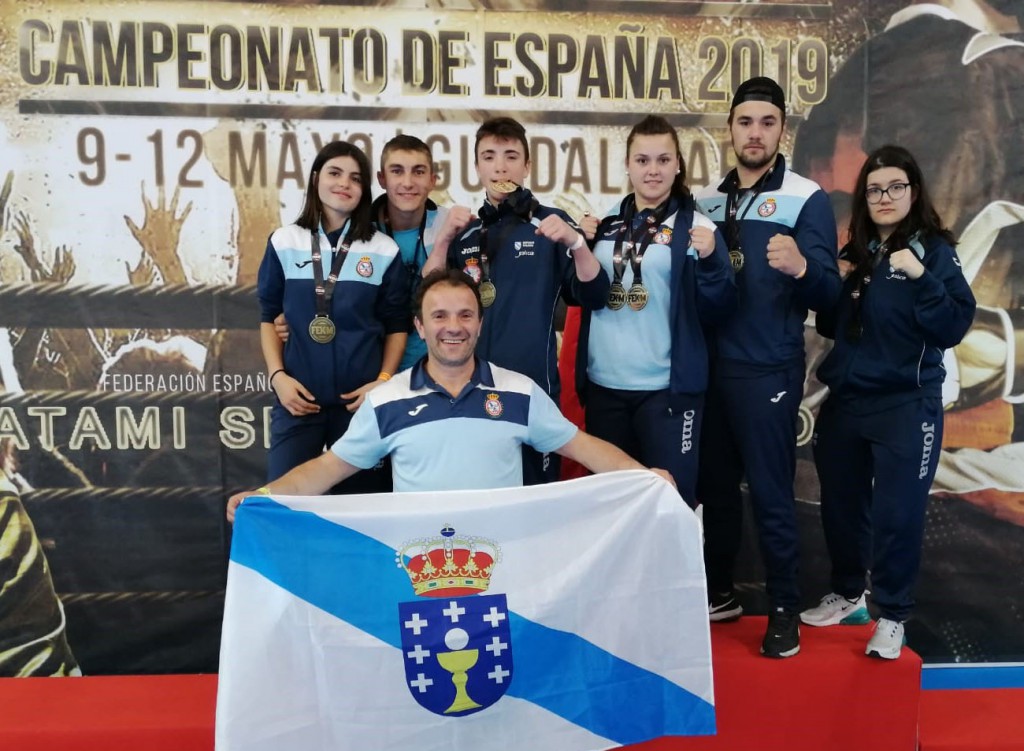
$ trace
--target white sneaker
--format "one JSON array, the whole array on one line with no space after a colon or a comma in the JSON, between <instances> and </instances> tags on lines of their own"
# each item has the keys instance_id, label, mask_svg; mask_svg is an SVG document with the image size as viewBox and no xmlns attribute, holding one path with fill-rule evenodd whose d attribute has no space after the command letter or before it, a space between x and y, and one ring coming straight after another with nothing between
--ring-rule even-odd
<instances>
[{"instance_id":1,"label":"white sneaker","mask_svg":"<svg viewBox=\"0 0 1024 751\"><path fill-rule=\"evenodd\" d=\"M867 644L865 654L872 657L893 660L897 659L900 655L902 647L905 643L905 632L903 623L884 618L880 618L876 623L874 633Z\"/></svg>"},{"instance_id":2,"label":"white sneaker","mask_svg":"<svg viewBox=\"0 0 1024 751\"><path fill-rule=\"evenodd\" d=\"M800 619L804 624L821 627L840 624L847 625L861 625L870 622L870 616L866 606L865 593L862 592L859 597L854 600L850 600L836 593L830 593L822 598L818 606L801 612Z\"/></svg>"}]
</instances>

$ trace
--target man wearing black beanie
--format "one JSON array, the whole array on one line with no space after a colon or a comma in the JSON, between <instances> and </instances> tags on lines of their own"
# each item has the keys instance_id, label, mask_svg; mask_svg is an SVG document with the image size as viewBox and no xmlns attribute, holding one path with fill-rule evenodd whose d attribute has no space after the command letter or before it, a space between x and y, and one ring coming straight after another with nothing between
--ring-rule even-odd
<instances>
[{"instance_id":1,"label":"man wearing black beanie","mask_svg":"<svg viewBox=\"0 0 1024 751\"><path fill-rule=\"evenodd\" d=\"M779 149L785 126L785 93L773 79L757 76L742 83L734 95L728 122L738 164L719 185L708 186L697 197L698 208L717 224L728 244L739 294L739 309L711 335L712 365L701 440L697 495L703 509L710 620L734 620L743 613L733 591L733 571L740 544L742 513L741 481L746 476L766 571L766 588L770 605L768 626L760 652L769 658L791 657L799 652L798 536L793 486L795 473L797 424L805 374L804 323L808 311L831 307L842 286L837 266L836 225L828 197L817 184L788 170Z\"/></svg>"}]
</instances>

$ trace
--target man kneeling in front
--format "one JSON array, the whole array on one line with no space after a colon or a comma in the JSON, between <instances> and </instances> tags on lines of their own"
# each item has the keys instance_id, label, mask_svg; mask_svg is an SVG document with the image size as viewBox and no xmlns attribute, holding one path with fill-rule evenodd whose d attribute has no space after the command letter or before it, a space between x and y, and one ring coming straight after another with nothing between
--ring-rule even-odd
<instances>
[{"instance_id":1,"label":"man kneeling in front","mask_svg":"<svg viewBox=\"0 0 1024 751\"><path fill-rule=\"evenodd\" d=\"M318 495L360 470L375 466L384 456L391 456L395 492L513 487L522 485L521 444L527 444L541 452L555 451L597 473L631 469L647 469L616 447L584 432L563 417L555 403L528 377L475 358L474 350L482 327L482 306L475 282L461 271L441 269L424 278L415 299L415 328L427 345L427 355L415 365L368 393L345 434L324 454L301 465L259 490L237 493L228 500L227 517L230 522L243 498L255 494ZM675 486L668 471L652 468L654 472Z\"/></svg>"}]
</instances>

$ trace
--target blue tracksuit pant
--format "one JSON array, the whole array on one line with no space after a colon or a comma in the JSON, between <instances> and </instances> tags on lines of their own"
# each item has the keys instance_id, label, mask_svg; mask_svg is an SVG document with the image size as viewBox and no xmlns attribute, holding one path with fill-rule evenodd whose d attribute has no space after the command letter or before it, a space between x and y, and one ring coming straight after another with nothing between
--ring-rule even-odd
<instances>
[{"instance_id":1,"label":"blue tracksuit pant","mask_svg":"<svg viewBox=\"0 0 1024 751\"><path fill-rule=\"evenodd\" d=\"M740 547L742 524L741 480L746 477L766 572L766 588L771 607L797 613L801 604L798 583L799 544L793 485L795 472L798 411L803 392L804 372L799 365L787 369L741 377L713 374L707 395L701 441L697 499L704 505L705 559L709 593L732 592L735 563Z\"/></svg>"},{"instance_id":2,"label":"blue tracksuit pant","mask_svg":"<svg viewBox=\"0 0 1024 751\"><path fill-rule=\"evenodd\" d=\"M920 398L883 409L871 409L870 397L861 397L851 404L831 394L822 407L815 427L814 455L821 486L821 510L824 532L832 564L831 582L834 592L853 599L864 591L866 575L870 569L872 597L882 617L904 622L914 606L912 593L919 572L927 498L939 459L943 425L942 403L938 397Z\"/></svg>"},{"instance_id":3,"label":"blue tracksuit pant","mask_svg":"<svg viewBox=\"0 0 1024 751\"><path fill-rule=\"evenodd\" d=\"M291 415L276 399L271 414L271 445L268 454L267 482L271 482L304 462L319 456L347 431L353 415L342 405L323 406L318 414L298 417ZM386 459L376 467L359 472L330 490L330 494L348 494L392 492L392 483L390 461Z\"/></svg>"},{"instance_id":4,"label":"blue tracksuit pant","mask_svg":"<svg viewBox=\"0 0 1024 751\"><path fill-rule=\"evenodd\" d=\"M703 395L671 395L667 389L656 391L630 391L606 388L590 382L587 389L586 422L587 432L611 443L645 466L664 469L671 474L683 499L691 505L695 504L700 434L703 409Z\"/></svg>"}]
</instances>

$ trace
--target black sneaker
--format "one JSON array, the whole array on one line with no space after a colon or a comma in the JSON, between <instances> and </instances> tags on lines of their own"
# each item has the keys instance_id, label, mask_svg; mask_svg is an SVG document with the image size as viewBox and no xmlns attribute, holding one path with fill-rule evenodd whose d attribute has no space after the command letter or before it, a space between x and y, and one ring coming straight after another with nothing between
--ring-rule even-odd
<instances>
[{"instance_id":1,"label":"black sneaker","mask_svg":"<svg viewBox=\"0 0 1024 751\"><path fill-rule=\"evenodd\" d=\"M713 593L709 595L709 620L712 622L730 622L739 619L743 612L742 606L738 603L732 591L722 593Z\"/></svg>"},{"instance_id":2,"label":"black sneaker","mask_svg":"<svg viewBox=\"0 0 1024 751\"><path fill-rule=\"evenodd\" d=\"M786 612L780 608L775 610L769 614L767 630L760 651L762 655L772 658L784 658L796 655L800 651L799 640L799 614Z\"/></svg>"}]
</instances>

